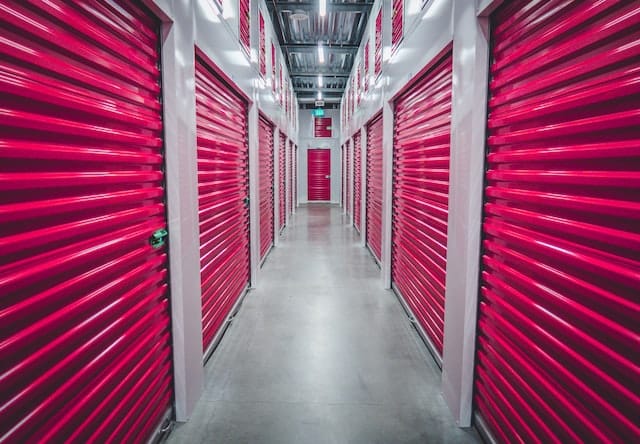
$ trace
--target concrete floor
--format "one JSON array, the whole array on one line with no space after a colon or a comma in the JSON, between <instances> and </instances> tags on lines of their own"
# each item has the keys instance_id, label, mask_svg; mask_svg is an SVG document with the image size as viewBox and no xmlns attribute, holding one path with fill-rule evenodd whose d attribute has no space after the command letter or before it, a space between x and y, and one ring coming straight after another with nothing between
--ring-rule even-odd
<instances>
[{"instance_id":1,"label":"concrete floor","mask_svg":"<svg viewBox=\"0 0 640 444\"><path fill-rule=\"evenodd\" d=\"M249 292L239 312L205 368L206 389L189 423L177 425L167 440L171 443L470 443L481 441L474 429L457 429L440 393L440 372L413 328L393 293L382 289L379 270L368 251L359 246L355 230L348 227L339 207L318 204L301 207L262 268L258 288Z\"/></svg>"}]
</instances>

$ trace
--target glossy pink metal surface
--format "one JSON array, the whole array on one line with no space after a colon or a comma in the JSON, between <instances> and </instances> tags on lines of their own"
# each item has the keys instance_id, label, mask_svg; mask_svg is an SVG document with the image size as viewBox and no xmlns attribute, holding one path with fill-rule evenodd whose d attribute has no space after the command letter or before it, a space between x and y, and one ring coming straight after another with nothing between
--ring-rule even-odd
<instances>
[{"instance_id":1,"label":"glossy pink metal surface","mask_svg":"<svg viewBox=\"0 0 640 444\"><path fill-rule=\"evenodd\" d=\"M249 210L246 200L249 194L248 185L248 156L247 103L216 74L215 68L196 56L196 103L200 253L202 301L203 348L205 352L229 315L231 310L249 282Z\"/></svg>"},{"instance_id":2,"label":"glossy pink metal surface","mask_svg":"<svg viewBox=\"0 0 640 444\"><path fill-rule=\"evenodd\" d=\"M298 191L297 187L298 183L298 146L293 144L292 151L292 171L293 169L292 179L293 181L291 191L292 189L292 211L294 211L297 204L298 195Z\"/></svg>"},{"instance_id":3,"label":"glossy pink metal surface","mask_svg":"<svg viewBox=\"0 0 640 444\"><path fill-rule=\"evenodd\" d=\"M391 38L392 50L396 49L404 36L404 0L392 0L392 31Z\"/></svg>"},{"instance_id":4,"label":"glossy pink metal surface","mask_svg":"<svg viewBox=\"0 0 640 444\"><path fill-rule=\"evenodd\" d=\"M259 139L259 184L260 214L259 218L260 222L260 255L263 260L273 244L274 238L274 214L275 210L274 201L274 154L273 125L264 117L260 114L258 135Z\"/></svg>"},{"instance_id":5,"label":"glossy pink metal surface","mask_svg":"<svg viewBox=\"0 0 640 444\"><path fill-rule=\"evenodd\" d=\"M279 146L279 225L280 223L279 229L281 230L285 227L286 221L286 161L287 137L282 133L280 133Z\"/></svg>"},{"instance_id":6,"label":"glossy pink metal surface","mask_svg":"<svg viewBox=\"0 0 640 444\"><path fill-rule=\"evenodd\" d=\"M351 154L353 142L348 140L345 144L345 181L346 191L345 195L346 201L345 207L347 216L348 215L352 214L352 200L353 186L351 168Z\"/></svg>"},{"instance_id":7,"label":"glossy pink metal surface","mask_svg":"<svg viewBox=\"0 0 640 444\"><path fill-rule=\"evenodd\" d=\"M0 5L0 267L0 442L146 442L172 404L171 343L166 245L150 246L150 235L166 226L163 183L162 126L160 91L158 20L136 2L67 2L53 0L37 2L4 1Z\"/></svg>"},{"instance_id":8,"label":"glossy pink metal surface","mask_svg":"<svg viewBox=\"0 0 640 444\"><path fill-rule=\"evenodd\" d=\"M307 151L308 161L308 197L309 201L330 201L330 177L331 167L330 163L331 157L331 149L310 149Z\"/></svg>"},{"instance_id":9,"label":"glossy pink metal surface","mask_svg":"<svg viewBox=\"0 0 640 444\"><path fill-rule=\"evenodd\" d=\"M367 40L364 49L364 88L365 94L369 90L370 77L370 40Z\"/></svg>"},{"instance_id":10,"label":"glossy pink metal surface","mask_svg":"<svg viewBox=\"0 0 640 444\"><path fill-rule=\"evenodd\" d=\"M638 415L640 410L638 353L640 342L640 3L623 1L573 2L554 1L540 2L517 1L506 4L494 13L488 128L488 148L483 233L482 277L479 310L475 405L494 435L502 442L637 442L640 438Z\"/></svg>"},{"instance_id":11,"label":"glossy pink metal surface","mask_svg":"<svg viewBox=\"0 0 640 444\"><path fill-rule=\"evenodd\" d=\"M287 171L289 179L287 190L287 214L292 214L293 210L294 202L294 190L295 182L294 173L295 151L295 147L292 141L289 141L287 148L289 154L287 164Z\"/></svg>"},{"instance_id":12,"label":"glossy pink metal surface","mask_svg":"<svg viewBox=\"0 0 640 444\"><path fill-rule=\"evenodd\" d=\"M251 46L250 35L251 11L250 4L250 0L238 0L238 10L239 16L238 21L239 31L238 33L240 42L245 51L249 54Z\"/></svg>"},{"instance_id":13,"label":"glossy pink metal surface","mask_svg":"<svg viewBox=\"0 0 640 444\"><path fill-rule=\"evenodd\" d=\"M265 23L263 15L261 11L259 11L259 45L258 49L259 53L258 59L259 65L259 71L262 76L266 77L267 70L266 63L266 38Z\"/></svg>"},{"instance_id":14,"label":"glossy pink metal surface","mask_svg":"<svg viewBox=\"0 0 640 444\"><path fill-rule=\"evenodd\" d=\"M382 135L383 131L382 114L378 114L371 119L367 126L366 175L366 243L379 263L381 258L382 236L382 185L383 179L382 156Z\"/></svg>"},{"instance_id":15,"label":"glossy pink metal surface","mask_svg":"<svg viewBox=\"0 0 640 444\"><path fill-rule=\"evenodd\" d=\"M314 138L332 138L332 117L314 117Z\"/></svg>"},{"instance_id":16,"label":"glossy pink metal surface","mask_svg":"<svg viewBox=\"0 0 640 444\"><path fill-rule=\"evenodd\" d=\"M277 91L277 81L278 77L276 72L278 64L276 48L274 43L272 40L271 45L271 80L272 78L271 84L272 92L275 94Z\"/></svg>"},{"instance_id":17,"label":"glossy pink metal surface","mask_svg":"<svg viewBox=\"0 0 640 444\"><path fill-rule=\"evenodd\" d=\"M375 24L374 49L374 76L377 78L382 71L382 12L383 8L380 8L376 16Z\"/></svg>"},{"instance_id":18,"label":"glossy pink metal surface","mask_svg":"<svg viewBox=\"0 0 640 444\"><path fill-rule=\"evenodd\" d=\"M444 320L448 206L452 87L452 56L450 51L395 102L394 143L392 256L392 281L412 311L439 354L442 355Z\"/></svg>"},{"instance_id":19,"label":"glossy pink metal surface","mask_svg":"<svg viewBox=\"0 0 640 444\"><path fill-rule=\"evenodd\" d=\"M362 173L361 150L361 140L360 131L358 131L353 135L354 151L354 166L353 177L354 199L354 214L353 223L355 228L360 232L361 216L361 199L362 195L361 188Z\"/></svg>"}]
</instances>

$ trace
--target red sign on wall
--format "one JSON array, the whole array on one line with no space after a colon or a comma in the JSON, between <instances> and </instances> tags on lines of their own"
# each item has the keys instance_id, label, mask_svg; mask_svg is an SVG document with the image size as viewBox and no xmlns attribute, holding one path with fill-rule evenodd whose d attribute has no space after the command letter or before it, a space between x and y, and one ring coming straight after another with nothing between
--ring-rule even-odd
<instances>
[{"instance_id":1,"label":"red sign on wall","mask_svg":"<svg viewBox=\"0 0 640 444\"><path fill-rule=\"evenodd\" d=\"M332 117L316 117L314 120L314 137L319 138L332 138Z\"/></svg>"}]
</instances>

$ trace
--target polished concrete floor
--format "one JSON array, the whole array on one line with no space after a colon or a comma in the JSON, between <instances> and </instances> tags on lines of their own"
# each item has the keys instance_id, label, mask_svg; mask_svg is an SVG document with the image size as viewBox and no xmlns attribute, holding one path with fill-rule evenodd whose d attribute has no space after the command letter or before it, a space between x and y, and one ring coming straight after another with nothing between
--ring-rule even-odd
<instances>
[{"instance_id":1,"label":"polished concrete floor","mask_svg":"<svg viewBox=\"0 0 640 444\"><path fill-rule=\"evenodd\" d=\"M176 425L169 438L170 443L470 443L481 441L474 429L457 429L440 393L440 372L417 335L393 293L382 289L379 269L366 249L359 246L355 230L347 226L340 208L318 204L300 207L281 237L280 245L271 252L261 271L258 288L249 292L241 308L206 367L206 388L190 422Z\"/></svg>"}]
</instances>

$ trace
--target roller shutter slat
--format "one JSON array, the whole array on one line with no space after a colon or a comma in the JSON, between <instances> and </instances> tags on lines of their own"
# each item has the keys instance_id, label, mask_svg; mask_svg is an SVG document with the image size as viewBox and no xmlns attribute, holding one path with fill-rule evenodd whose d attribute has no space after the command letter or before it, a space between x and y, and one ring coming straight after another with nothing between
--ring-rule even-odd
<instances>
[{"instance_id":1,"label":"roller shutter slat","mask_svg":"<svg viewBox=\"0 0 640 444\"><path fill-rule=\"evenodd\" d=\"M492 16L493 39L488 124L488 146L483 231L483 248L474 400L478 411L499 441L586 442L634 442L640 435L637 417L640 401L637 390L640 307L637 297L640 291L640 193L640 130L640 8L636 3L620 1L584 2L517 2L502 5Z\"/></svg>"},{"instance_id":2,"label":"roller shutter slat","mask_svg":"<svg viewBox=\"0 0 640 444\"><path fill-rule=\"evenodd\" d=\"M260 115L259 124L259 188L260 210L260 256L263 260L273 244L274 238L274 154L273 125L265 118Z\"/></svg>"},{"instance_id":3,"label":"roller shutter slat","mask_svg":"<svg viewBox=\"0 0 640 444\"><path fill-rule=\"evenodd\" d=\"M411 88L395 102L393 206L392 281L413 312L438 353L442 355L445 292L448 205L452 69L452 58L449 52L440 60Z\"/></svg>"},{"instance_id":4,"label":"roller shutter slat","mask_svg":"<svg viewBox=\"0 0 640 444\"><path fill-rule=\"evenodd\" d=\"M366 229L367 245L379 263L381 259L382 237L382 183L383 179L382 160L382 135L383 133L382 114L378 114L367 124L367 149L366 166L367 170L366 183Z\"/></svg>"},{"instance_id":5,"label":"roller shutter slat","mask_svg":"<svg viewBox=\"0 0 640 444\"><path fill-rule=\"evenodd\" d=\"M354 193L354 226L360 233L361 213L361 183L362 179L361 144L361 138L359 130L353 135L354 151L354 169L353 173Z\"/></svg>"},{"instance_id":6,"label":"roller shutter slat","mask_svg":"<svg viewBox=\"0 0 640 444\"><path fill-rule=\"evenodd\" d=\"M95 5L50 1L4 2L0 7L0 52L5 63L0 68L0 166L0 291L3 296L0 308L0 442L30 442L147 441L171 405L173 392L166 247L152 248L148 239L155 230L166 227L163 184L162 125L160 94L158 21L147 10L130 1L104 2Z\"/></svg>"}]
</instances>

